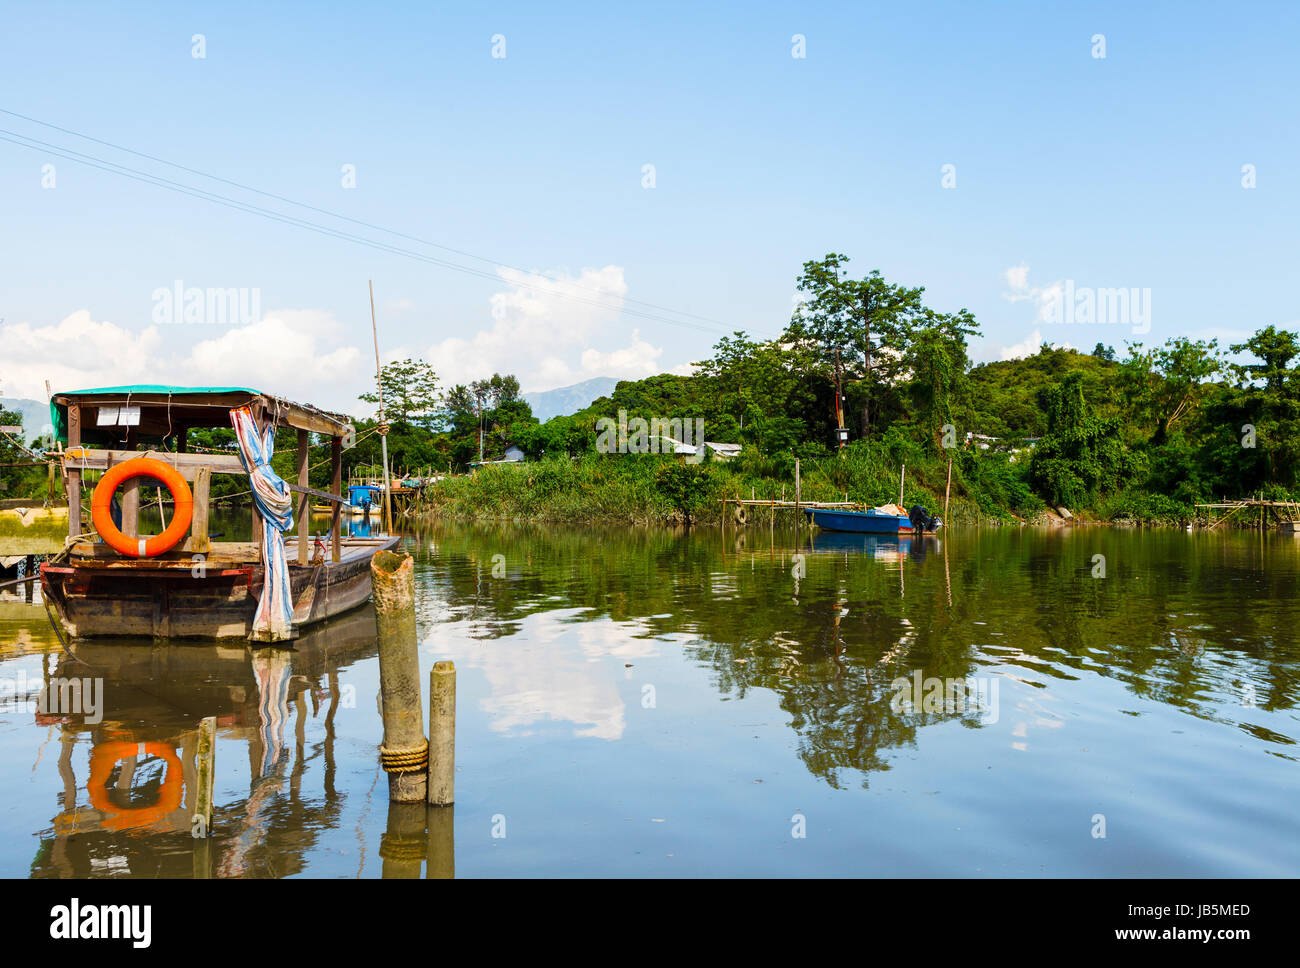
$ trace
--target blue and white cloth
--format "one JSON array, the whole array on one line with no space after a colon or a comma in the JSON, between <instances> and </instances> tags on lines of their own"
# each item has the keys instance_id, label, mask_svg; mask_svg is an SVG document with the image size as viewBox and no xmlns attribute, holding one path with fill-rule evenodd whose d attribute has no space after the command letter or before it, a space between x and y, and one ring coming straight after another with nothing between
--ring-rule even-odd
<instances>
[{"instance_id":1,"label":"blue and white cloth","mask_svg":"<svg viewBox=\"0 0 1300 968\"><path fill-rule=\"evenodd\" d=\"M248 407L231 410L231 420L239 444L241 460L249 474L251 490L262 520L261 548L264 567L264 583L253 624L254 638L277 640L291 637L293 608L291 586L283 535L293 527L292 495L287 483L272 470L270 463L274 448L274 425L269 423L259 431Z\"/></svg>"}]
</instances>

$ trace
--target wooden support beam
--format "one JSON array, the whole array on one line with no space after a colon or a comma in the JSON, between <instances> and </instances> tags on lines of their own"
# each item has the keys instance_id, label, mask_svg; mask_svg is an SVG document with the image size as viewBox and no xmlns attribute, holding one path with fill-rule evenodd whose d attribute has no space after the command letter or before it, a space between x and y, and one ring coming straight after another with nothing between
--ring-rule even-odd
<instances>
[{"instance_id":1,"label":"wooden support beam","mask_svg":"<svg viewBox=\"0 0 1300 968\"><path fill-rule=\"evenodd\" d=\"M121 532L129 537L139 537L140 478L131 478L121 483L122 494L121 501Z\"/></svg>"},{"instance_id":2,"label":"wooden support beam","mask_svg":"<svg viewBox=\"0 0 1300 968\"><path fill-rule=\"evenodd\" d=\"M67 492L69 503L69 537L75 538L82 533L81 518L81 490L82 478L80 469L69 467L67 471ZM81 441L81 409L79 404L72 402L67 406L68 434L69 449L80 446Z\"/></svg>"},{"instance_id":3,"label":"wooden support beam","mask_svg":"<svg viewBox=\"0 0 1300 968\"><path fill-rule=\"evenodd\" d=\"M342 494L342 439L336 436L331 439L332 489L338 494ZM342 503L335 502L332 507L331 524L332 544L331 553L332 561L338 563L341 558L341 540L340 535L341 511Z\"/></svg>"},{"instance_id":4,"label":"wooden support beam","mask_svg":"<svg viewBox=\"0 0 1300 968\"><path fill-rule=\"evenodd\" d=\"M209 468L203 467L198 469L192 490L194 500L191 526L190 549L194 553L207 554L210 546L209 531L210 499L210 486L211 472Z\"/></svg>"},{"instance_id":5,"label":"wooden support beam","mask_svg":"<svg viewBox=\"0 0 1300 968\"><path fill-rule=\"evenodd\" d=\"M310 523L310 507L308 495L304 494L300 507L298 519L298 563L304 565L310 561L310 545L309 541ZM297 476L299 488L307 488L309 484L309 431L300 428L297 432Z\"/></svg>"},{"instance_id":6,"label":"wooden support beam","mask_svg":"<svg viewBox=\"0 0 1300 968\"><path fill-rule=\"evenodd\" d=\"M209 568L224 560L250 562L256 561L260 545L256 542L236 542L214 541L208 539ZM148 559L131 559L123 561L134 568L137 561L142 564L183 565L187 570L191 565L188 554L199 552L190 536L169 554ZM97 560L121 560L121 555L107 544L83 541L73 545L72 556L79 558L89 558ZM185 555L182 561L176 555Z\"/></svg>"},{"instance_id":7,"label":"wooden support beam","mask_svg":"<svg viewBox=\"0 0 1300 968\"><path fill-rule=\"evenodd\" d=\"M292 492L315 497L321 500L338 504L343 504L347 503L347 498L343 495L290 483L287 485Z\"/></svg>"},{"instance_id":8,"label":"wooden support beam","mask_svg":"<svg viewBox=\"0 0 1300 968\"><path fill-rule=\"evenodd\" d=\"M212 473L231 474L247 477L247 471L238 455L176 453L163 451L146 452L84 448L70 443L64 454L63 463L69 471L104 470L113 465L130 459L149 456L173 467L187 480L194 480L199 467L208 467Z\"/></svg>"}]
</instances>

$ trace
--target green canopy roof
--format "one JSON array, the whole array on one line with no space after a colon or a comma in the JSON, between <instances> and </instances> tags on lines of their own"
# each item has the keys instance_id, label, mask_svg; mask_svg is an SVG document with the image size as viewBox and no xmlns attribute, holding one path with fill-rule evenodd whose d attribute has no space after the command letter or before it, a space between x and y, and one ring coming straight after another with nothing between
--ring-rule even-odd
<instances>
[{"instance_id":1,"label":"green canopy roof","mask_svg":"<svg viewBox=\"0 0 1300 968\"><path fill-rule=\"evenodd\" d=\"M51 417L55 437L59 442L67 443L67 406L54 402L60 397L97 396L163 395L170 396L238 393L245 392L257 396L261 391L246 387L193 387L158 384L137 384L57 392L52 396L50 405Z\"/></svg>"}]
</instances>

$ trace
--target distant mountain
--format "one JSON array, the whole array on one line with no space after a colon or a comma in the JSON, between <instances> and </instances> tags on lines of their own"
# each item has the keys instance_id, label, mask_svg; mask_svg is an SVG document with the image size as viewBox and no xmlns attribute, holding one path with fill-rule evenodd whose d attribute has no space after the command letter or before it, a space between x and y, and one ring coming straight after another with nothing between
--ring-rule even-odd
<instances>
[{"instance_id":1,"label":"distant mountain","mask_svg":"<svg viewBox=\"0 0 1300 968\"><path fill-rule=\"evenodd\" d=\"M522 394L523 399L531 406L534 415L539 421L544 422L555 416L569 415L581 410L600 397L612 394L619 380L601 377L591 379L578 384L546 391Z\"/></svg>"},{"instance_id":2,"label":"distant mountain","mask_svg":"<svg viewBox=\"0 0 1300 968\"><path fill-rule=\"evenodd\" d=\"M50 411L48 403L34 400L9 398L0 397L0 409L19 412L22 416L23 432L23 441L24 445L41 435L43 429L50 424Z\"/></svg>"}]
</instances>

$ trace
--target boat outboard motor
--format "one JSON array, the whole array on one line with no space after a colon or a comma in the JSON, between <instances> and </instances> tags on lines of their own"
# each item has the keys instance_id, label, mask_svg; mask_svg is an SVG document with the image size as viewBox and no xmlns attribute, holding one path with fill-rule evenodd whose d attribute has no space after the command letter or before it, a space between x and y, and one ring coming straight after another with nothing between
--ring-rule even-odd
<instances>
[{"instance_id":1,"label":"boat outboard motor","mask_svg":"<svg viewBox=\"0 0 1300 968\"><path fill-rule=\"evenodd\" d=\"M940 522L938 516L929 516L927 511L922 505L915 505L909 511L908 518L915 532L934 531Z\"/></svg>"}]
</instances>

